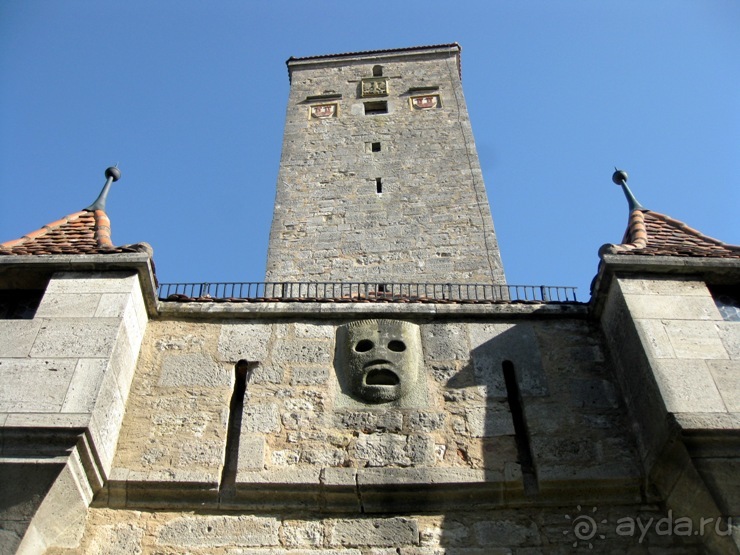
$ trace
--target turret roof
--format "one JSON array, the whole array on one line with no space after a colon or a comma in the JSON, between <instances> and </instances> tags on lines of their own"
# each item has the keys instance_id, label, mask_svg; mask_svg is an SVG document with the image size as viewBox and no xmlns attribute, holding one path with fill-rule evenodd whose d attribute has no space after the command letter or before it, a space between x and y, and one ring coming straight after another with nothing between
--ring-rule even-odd
<instances>
[{"instance_id":1,"label":"turret roof","mask_svg":"<svg viewBox=\"0 0 740 555\"><path fill-rule=\"evenodd\" d=\"M118 253L150 251L151 247L145 243L121 246L114 246L110 238L110 221L104 210L82 210L50 223L15 240L0 243L0 255L50 255L65 254L74 255L85 254Z\"/></svg>"},{"instance_id":2,"label":"turret roof","mask_svg":"<svg viewBox=\"0 0 740 555\"><path fill-rule=\"evenodd\" d=\"M740 258L740 246L726 244L721 241L707 236L680 221L660 213L645 209L635 209L630 214L628 225L621 244L606 244L600 250L600 254L613 254L639 256L664 256L718 258Z\"/></svg>"}]
</instances>

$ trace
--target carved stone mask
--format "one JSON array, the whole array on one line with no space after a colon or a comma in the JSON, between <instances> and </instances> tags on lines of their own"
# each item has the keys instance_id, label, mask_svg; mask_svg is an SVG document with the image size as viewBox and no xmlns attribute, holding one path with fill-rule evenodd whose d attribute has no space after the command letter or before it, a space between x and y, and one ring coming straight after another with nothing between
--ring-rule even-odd
<instances>
[{"instance_id":1,"label":"carved stone mask","mask_svg":"<svg viewBox=\"0 0 740 555\"><path fill-rule=\"evenodd\" d=\"M420 330L417 325L402 321L381 319L356 321L340 327L338 331L338 350L341 356L339 371L344 373L344 382L351 395L363 401L373 403L384 403L398 400L409 394L413 389L418 379L421 356Z\"/></svg>"}]
</instances>

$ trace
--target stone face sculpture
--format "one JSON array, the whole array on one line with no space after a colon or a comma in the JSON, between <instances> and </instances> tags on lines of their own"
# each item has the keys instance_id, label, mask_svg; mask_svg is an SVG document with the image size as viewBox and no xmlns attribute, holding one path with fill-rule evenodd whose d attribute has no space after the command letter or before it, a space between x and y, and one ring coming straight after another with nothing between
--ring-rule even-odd
<instances>
[{"instance_id":1,"label":"stone face sculpture","mask_svg":"<svg viewBox=\"0 0 740 555\"><path fill-rule=\"evenodd\" d=\"M402 321L378 319L356 321L339 327L337 334L337 351L339 358L337 369L340 380L347 393L356 399L369 403L386 403L400 400L410 395L414 390L420 375L421 348L420 331L417 325Z\"/></svg>"}]
</instances>

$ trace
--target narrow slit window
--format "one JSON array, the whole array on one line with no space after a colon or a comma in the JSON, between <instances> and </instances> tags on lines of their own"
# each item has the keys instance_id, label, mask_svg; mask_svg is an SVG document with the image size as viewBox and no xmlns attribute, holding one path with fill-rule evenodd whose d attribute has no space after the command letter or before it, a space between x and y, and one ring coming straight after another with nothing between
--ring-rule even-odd
<instances>
[{"instance_id":1,"label":"narrow slit window","mask_svg":"<svg viewBox=\"0 0 740 555\"><path fill-rule=\"evenodd\" d=\"M373 68L372 72L375 77L383 76L383 67L380 65L375 65Z\"/></svg>"},{"instance_id":2,"label":"narrow slit window","mask_svg":"<svg viewBox=\"0 0 740 555\"><path fill-rule=\"evenodd\" d=\"M387 101L374 101L372 102L364 102L364 111L366 115L388 114L388 105Z\"/></svg>"},{"instance_id":3,"label":"narrow slit window","mask_svg":"<svg viewBox=\"0 0 740 555\"><path fill-rule=\"evenodd\" d=\"M235 381L230 403L225 452L225 458L219 487L221 495L232 495L235 487L238 464L240 432L241 431L247 385L251 373L257 363L239 360L234 367L235 375Z\"/></svg>"},{"instance_id":4,"label":"narrow slit window","mask_svg":"<svg viewBox=\"0 0 740 555\"><path fill-rule=\"evenodd\" d=\"M376 178L375 180L376 188L376 192L377 194L381 194L383 192L382 187L382 179L380 178Z\"/></svg>"},{"instance_id":5,"label":"narrow slit window","mask_svg":"<svg viewBox=\"0 0 740 555\"><path fill-rule=\"evenodd\" d=\"M371 145L371 152L380 152L381 150L381 143L379 142L373 142Z\"/></svg>"},{"instance_id":6,"label":"narrow slit window","mask_svg":"<svg viewBox=\"0 0 740 555\"><path fill-rule=\"evenodd\" d=\"M502 363L503 373L509 406L513 422L519 462L521 466L522 476L525 494L532 494L538 492L538 485L524 411L522 398L513 363L505 359Z\"/></svg>"}]
</instances>

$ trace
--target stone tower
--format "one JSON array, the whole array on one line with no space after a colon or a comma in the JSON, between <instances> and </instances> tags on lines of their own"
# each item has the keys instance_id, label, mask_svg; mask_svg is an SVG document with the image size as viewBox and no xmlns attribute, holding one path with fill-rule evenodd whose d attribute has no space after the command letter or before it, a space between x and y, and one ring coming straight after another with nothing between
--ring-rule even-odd
<instances>
[{"instance_id":1,"label":"stone tower","mask_svg":"<svg viewBox=\"0 0 740 555\"><path fill-rule=\"evenodd\" d=\"M505 279L484 184L461 86L459 44L288 59L291 85L267 264L266 281L359 281L504 284Z\"/></svg>"}]
</instances>

